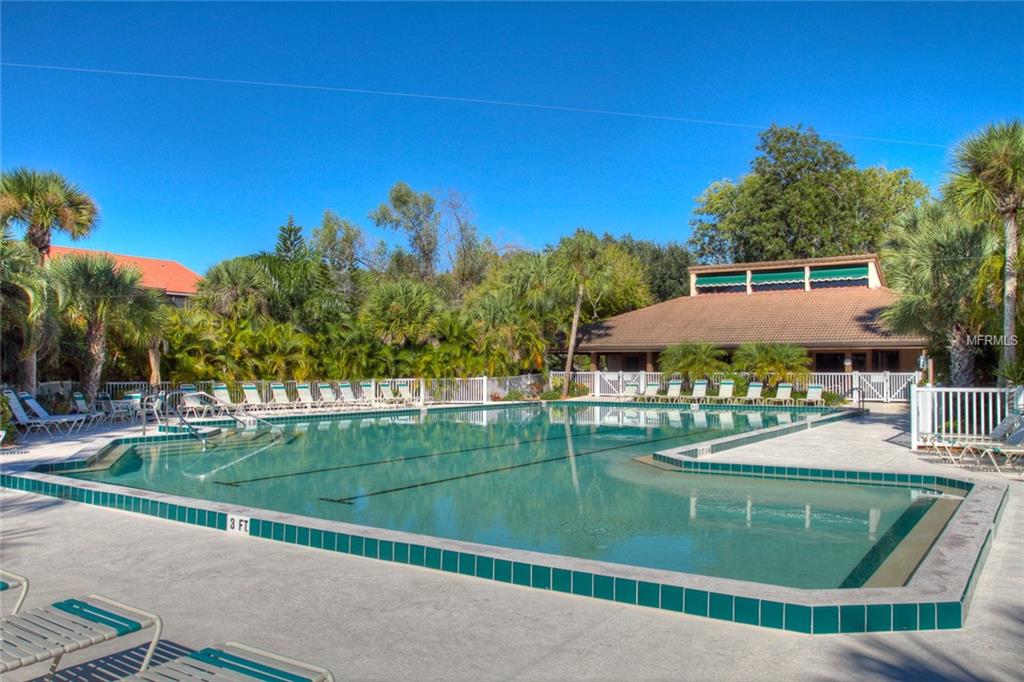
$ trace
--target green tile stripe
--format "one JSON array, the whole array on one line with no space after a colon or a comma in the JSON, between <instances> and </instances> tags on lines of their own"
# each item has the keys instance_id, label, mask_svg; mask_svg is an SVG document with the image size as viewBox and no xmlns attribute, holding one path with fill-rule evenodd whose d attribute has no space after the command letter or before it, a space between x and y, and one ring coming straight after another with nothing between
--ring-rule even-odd
<instances>
[{"instance_id":1,"label":"green tile stripe","mask_svg":"<svg viewBox=\"0 0 1024 682\"><path fill-rule=\"evenodd\" d=\"M839 470L818 468L764 465L706 461L679 460L675 457L655 453L653 457L655 461L673 466L685 473L724 475L771 479L794 480L861 485L887 486L924 489L934 493L940 493L939 487L970 491L974 484L969 481L939 476L856 470Z\"/></svg>"},{"instance_id":2,"label":"green tile stripe","mask_svg":"<svg viewBox=\"0 0 1024 682\"><path fill-rule=\"evenodd\" d=\"M397 563L406 564L533 588L606 600L746 624L810 634L824 634L961 628L972 591L970 581L961 602L831 605L815 605L787 603L613 576L520 562L442 548L338 532L251 517L249 536ZM17 475L1 474L0 486L74 501L142 513L164 519L226 531L227 517L225 513L138 497L42 481ZM740 475L773 475L775 471L821 476L826 470L700 462L684 462L700 473L712 473L711 464L719 465L713 473L729 475L723 466L739 467ZM948 485L958 481L969 490L972 484L943 477L885 473L888 485ZM972 582L982 565L990 543L991 530L970 577ZM829 472L844 475L832 481L844 481L847 474L855 474L849 482L860 482L861 473L873 479L876 472Z\"/></svg>"},{"instance_id":3,"label":"green tile stripe","mask_svg":"<svg viewBox=\"0 0 1024 682\"><path fill-rule=\"evenodd\" d=\"M44 495L81 503L134 512L182 523L221 530L226 530L227 513L201 508L168 503L144 497L76 487L77 486L46 482L31 478L7 474L0 474L0 487Z\"/></svg>"}]
</instances>

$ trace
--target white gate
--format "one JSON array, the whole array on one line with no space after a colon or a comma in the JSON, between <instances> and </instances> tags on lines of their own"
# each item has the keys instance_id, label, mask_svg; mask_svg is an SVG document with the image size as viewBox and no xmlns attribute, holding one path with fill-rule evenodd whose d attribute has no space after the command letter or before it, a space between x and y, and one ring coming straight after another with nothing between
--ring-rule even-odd
<instances>
[{"instance_id":1,"label":"white gate","mask_svg":"<svg viewBox=\"0 0 1024 682\"><path fill-rule=\"evenodd\" d=\"M885 373L859 373L858 382L857 384L863 395L864 401L870 401L889 402L886 395L887 383Z\"/></svg>"}]
</instances>

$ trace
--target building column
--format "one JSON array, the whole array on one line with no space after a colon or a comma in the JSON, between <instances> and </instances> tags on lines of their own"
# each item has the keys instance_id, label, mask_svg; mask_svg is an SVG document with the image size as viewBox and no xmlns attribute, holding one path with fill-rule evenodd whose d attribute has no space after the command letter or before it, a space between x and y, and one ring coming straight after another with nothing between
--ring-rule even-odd
<instances>
[{"instance_id":1,"label":"building column","mask_svg":"<svg viewBox=\"0 0 1024 682\"><path fill-rule=\"evenodd\" d=\"M599 357L597 352L589 352L591 367L591 371L598 371L599 369L598 360L599 362Z\"/></svg>"},{"instance_id":2,"label":"building column","mask_svg":"<svg viewBox=\"0 0 1024 682\"><path fill-rule=\"evenodd\" d=\"M645 355L646 356L645 371L650 372L654 372L655 370L653 359L653 355L654 355L652 351L647 351Z\"/></svg>"}]
</instances>

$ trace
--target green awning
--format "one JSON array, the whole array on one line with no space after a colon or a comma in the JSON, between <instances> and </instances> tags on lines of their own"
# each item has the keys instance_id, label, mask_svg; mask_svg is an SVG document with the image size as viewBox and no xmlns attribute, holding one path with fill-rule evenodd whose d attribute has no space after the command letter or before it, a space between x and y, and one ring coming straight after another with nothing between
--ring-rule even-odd
<instances>
[{"instance_id":1,"label":"green awning","mask_svg":"<svg viewBox=\"0 0 1024 682\"><path fill-rule=\"evenodd\" d=\"M869 270L867 265L831 268L812 269L810 275L811 281L828 281L851 280L867 279L869 275Z\"/></svg>"},{"instance_id":2,"label":"green awning","mask_svg":"<svg viewBox=\"0 0 1024 682\"><path fill-rule=\"evenodd\" d=\"M728 274L726 275L712 275L698 276L696 280L696 286L701 287L746 286L746 274Z\"/></svg>"},{"instance_id":3,"label":"green awning","mask_svg":"<svg viewBox=\"0 0 1024 682\"><path fill-rule=\"evenodd\" d=\"M752 273L752 284L779 284L786 283L803 282L804 278L804 269L797 270L764 271Z\"/></svg>"}]
</instances>

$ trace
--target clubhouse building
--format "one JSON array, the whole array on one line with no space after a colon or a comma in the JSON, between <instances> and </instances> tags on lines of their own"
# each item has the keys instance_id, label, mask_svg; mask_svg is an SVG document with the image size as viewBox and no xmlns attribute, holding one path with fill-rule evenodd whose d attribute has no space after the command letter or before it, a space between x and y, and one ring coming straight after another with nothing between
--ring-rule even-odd
<instances>
[{"instance_id":1,"label":"clubhouse building","mask_svg":"<svg viewBox=\"0 0 1024 682\"><path fill-rule=\"evenodd\" d=\"M610 318L585 329L577 350L590 356L592 365L610 371L656 371L659 352L678 343L709 342L730 352L745 342L775 342L796 344L807 349L813 360L813 372L904 372L918 369L918 359L927 345L924 337L892 333L880 318L881 312L895 301L898 294L887 287L879 258L874 253L839 257L718 265L701 265L690 267L690 294Z\"/></svg>"}]
</instances>

